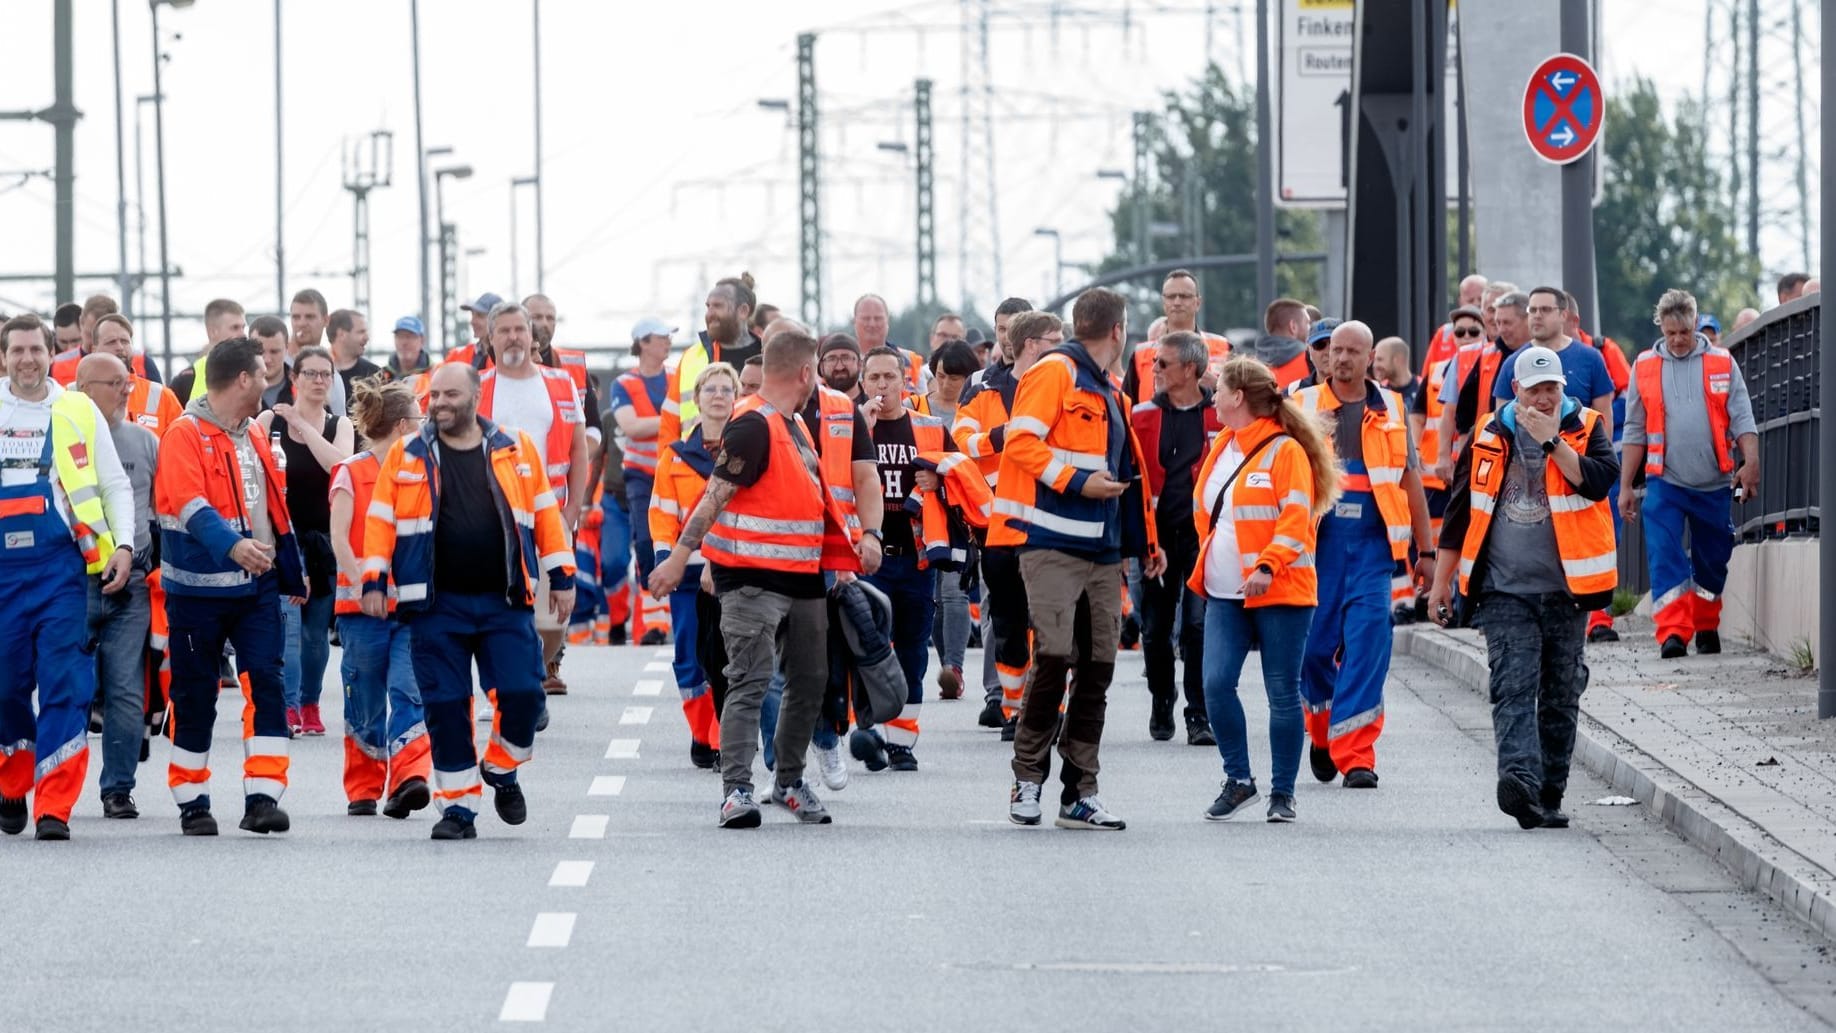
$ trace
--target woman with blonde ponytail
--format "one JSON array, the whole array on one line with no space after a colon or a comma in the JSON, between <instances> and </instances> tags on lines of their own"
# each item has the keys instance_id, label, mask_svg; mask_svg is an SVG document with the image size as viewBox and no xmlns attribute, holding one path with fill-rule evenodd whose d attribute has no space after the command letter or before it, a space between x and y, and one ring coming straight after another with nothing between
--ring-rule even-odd
<instances>
[{"instance_id":1,"label":"woman with blonde ponytail","mask_svg":"<svg viewBox=\"0 0 1836 1033\"><path fill-rule=\"evenodd\" d=\"M1204 816L1220 822L1241 815L1260 798L1251 770L1246 722L1237 687L1249 649L1259 643L1270 714L1271 792L1267 815L1269 822L1294 821L1294 786L1305 736L1298 688L1302 655L1317 601L1314 555L1316 520L1338 496L1339 471L1331 446L1319 424L1281 393L1270 368L1254 358L1236 356L1223 364L1214 401L1223 426L1195 480L1194 518L1203 544L1188 587L1206 598L1203 680L1207 709L1226 775L1221 791Z\"/></svg>"}]
</instances>

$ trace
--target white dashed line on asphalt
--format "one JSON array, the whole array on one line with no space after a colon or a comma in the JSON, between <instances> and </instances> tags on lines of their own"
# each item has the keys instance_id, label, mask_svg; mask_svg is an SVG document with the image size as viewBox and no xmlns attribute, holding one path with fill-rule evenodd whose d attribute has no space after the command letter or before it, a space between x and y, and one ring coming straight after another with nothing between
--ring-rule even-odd
<instances>
[{"instance_id":1,"label":"white dashed line on asphalt","mask_svg":"<svg viewBox=\"0 0 1836 1033\"><path fill-rule=\"evenodd\" d=\"M635 682L633 689L633 696L658 696L662 695L663 681L655 679L646 679Z\"/></svg>"},{"instance_id":2,"label":"white dashed line on asphalt","mask_svg":"<svg viewBox=\"0 0 1836 1033\"><path fill-rule=\"evenodd\" d=\"M654 661L646 664L644 668L645 672L665 672L672 669L670 663L662 661Z\"/></svg>"},{"instance_id":3,"label":"white dashed line on asphalt","mask_svg":"<svg viewBox=\"0 0 1836 1033\"><path fill-rule=\"evenodd\" d=\"M564 860L557 863L548 884L552 888L581 888L586 886L596 864L592 861Z\"/></svg>"},{"instance_id":4,"label":"white dashed line on asphalt","mask_svg":"<svg viewBox=\"0 0 1836 1033\"><path fill-rule=\"evenodd\" d=\"M619 721L619 725L637 725L648 724L652 716L653 708L648 706L628 706L622 711Z\"/></svg>"},{"instance_id":5,"label":"white dashed line on asphalt","mask_svg":"<svg viewBox=\"0 0 1836 1033\"><path fill-rule=\"evenodd\" d=\"M545 912L536 914L526 945L531 948L565 948L570 944L577 913L557 913Z\"/></svg>"},{"instance_id":6,"label":"white dashed line on asphalt","mask_svg":"<svg viewBox=\"0 0 1836 1033\"><path fill-rule=\"evenodd\" d=\"M666 659L673 659L674 655L674 647L658 648L653 655L656 657Z\"/></svg>"},{"instance_id":7,"label":"white dashed line on asphalt","mask_svg":"<svg viewBox=\"0 0 1836 1033\"><path fill-rule=\"evenodd\" d=\"M554 986L553 982L515 982L510 985L499 1015L499 1022L544 1022Z\"/></svg>"},{"instance_id":8,"label":"white dashed line on asphalt","mask_svg":"<svg viewBox=\"0 0 1836 1033\"><path fill-rule=\"evenodd\" d=\"M605 837L609 821L609 815L599 814L597 815L577 815L573 820L569 834L569 839L601 839Z\"/></svg>"},{"instance_id":9,"label":"white dashed line on asphalt","mask_svg":"<svg viewBox=\"0 0 1836 1033\"><path fill-rule=\"evenodd\" d=\"M636 739L615 738L611 740L605 754L605 759L612 760L626 759L633 760L638 759L640 741Z\"/></svg>"},{"instance_id":10,"label":"white dashed line on asphalt","mask_svg":"<svg viewBox=\"0 0 1836 1033\"><path fill-rule=\"evenodd\" d=\"M595 776L589 788L587 795L597 797L621 795L626 784L626 775L601 775Z\"/></svg>"}]
</instances>

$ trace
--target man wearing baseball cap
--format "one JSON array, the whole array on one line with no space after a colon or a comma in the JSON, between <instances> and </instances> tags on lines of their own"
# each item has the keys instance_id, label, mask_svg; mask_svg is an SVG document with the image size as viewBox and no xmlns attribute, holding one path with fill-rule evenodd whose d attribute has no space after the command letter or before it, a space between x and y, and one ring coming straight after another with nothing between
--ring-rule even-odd
<instances>
[{"instance_id":1,"label":"man wearing baseball cap","mask_svg":"<svg viewBox=\"0 0 1836 1033\"><path fill-rule=\"evenodd\" d=\"M425 348L425 326L417 316L409 315L397 320L394 326L394 354L387 360L386 367L391 380L407 379L430 368L430 360Z\"/></svg>"},{"instance_id":2,"label":"man wearing baseball cap","mask_svg":"<svg viewBox=\"0 0 1836 1033\"><path fill-rule=\"evenodd\" d=\"M1309 371L1308 375L1284 387L1284 393L1291 395L1304 388L1315 386L1325 381L1320 368L1325 364L1333 331L1341 324L1341 320L1329 317L1316 320L1309 328L1306 338Z\"/></svg>"},{"instance_id":3,"label":"man wearing baseball cap","mask_svg":"<svg viewBox=\"0 0 1836 1033\"><path fill-rule=\"evenodd\" d=\"M482 342L486 339L487 321L490 312L504 300L493 292L485 292L472 301L460 306L469 316L474 340L458 348L449 348L445 360L465 362L478 366L477 358Z\"/></svg>"},{"instance_id":4,"label":"man wearing baseball cap","mask_svg":"<svg viewBox=\"0 0 1836 1033\"><path fill-rule=\"evenodd\" d=\"M1721 330L1718 318L1714 315L1709 313L1702 313L1698 319L1697 331L1709 340L1711 346L1719 346L1719 337Z\"/></svg>"},{"instance_id":5,"label":"man wearing baseball cap","mask_svg":"<svg viewBox=\"0 0 1836 1033\"><path fill-rule=\"evenodd\" d=\"M1588 613L1609 603L1616 586L1617 554L1608 494L1620 473L1604 415L1568 396L1562 363L1554 350L1529 345L1512 357L1514 398L1486 417L1458 461L1444 518L1429 610L1443 626L1468 621L1485 632L1498 759L1497 804L1524 829L1568 827L1568 817L1560 810L1575 742L1579 699L1588 678L1582 659ZM1459 613L1451 609L1456 570L1459 578Z\"/></svg>"}]
</instances>

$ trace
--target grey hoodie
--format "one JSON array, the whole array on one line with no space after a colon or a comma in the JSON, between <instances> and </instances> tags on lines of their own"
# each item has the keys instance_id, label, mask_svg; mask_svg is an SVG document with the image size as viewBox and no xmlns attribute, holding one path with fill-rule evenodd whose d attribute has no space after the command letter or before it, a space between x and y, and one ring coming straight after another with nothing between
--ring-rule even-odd
<instances>
[{"instance_id":1,"label":"grey hoodie","mask_svg":"<svg viewBox=\"0 0 1836 1033\"><path fill-rule=\"evenodd\" d=\"M1730 486L1733 477L1719 470L1707 417L1707 400L1704 393L1702 358L1711 346L1705 335L1697 334L1695 348L1685 357L1672 354L1662 337L1651 348L1663 362L1660 381L1664 394L1666 447L1663 480L1693 490L1718 490ZM1758 433L1749 395L1739 364L1734 362L1727 399L1730 437L1737 440L1741 435ZM1646 410L1635 375L1628 386L1623 446L1647 444Z\"/></svg>"},{"instance_id":2,"label":"grey hoodie","mask_svg":"<svg viewBox=\"0 0 1836 1033\"><path fill-rule=\"evenodd\" d=\"M1307 347L1302 341L1283 335L1263 334L1254 343L1252 351L1253 356L1272 368L1277 368L1305 352Z\"/></svg>"},{"instance_id":3,"label":"grey hoodie","mask_svg":"<svg viewBox=\"0 0 1836 1033\"><path fill-rule=\"evenodd\" d=\"M257 542L270 547L276 546L276 536L267 505L268 486L264 469L250 437L252 427L259 427L247 418L233 426L217 416L210 406L207 394L196 395L187 405L185 412L224 431L235 448L244 491L244 507L251 524L250 531Z\"/></svg>"}]
</instances>

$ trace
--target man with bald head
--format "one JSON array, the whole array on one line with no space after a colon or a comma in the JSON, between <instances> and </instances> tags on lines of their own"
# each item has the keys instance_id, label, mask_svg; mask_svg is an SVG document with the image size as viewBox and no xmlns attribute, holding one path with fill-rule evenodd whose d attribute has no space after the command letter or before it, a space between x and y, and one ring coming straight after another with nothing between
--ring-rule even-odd
<instances>
[{"instance_id":1,"label":"man with bald head","mask_svg":"<svg viewBox=\"0 0 1836 1033\"><path fill-rule=\"evenodd\" d=\"M1320 520L1316 556L1319 596L1303 658L1301 686L1313 774L1323 782L1342 774L1346 788L1377 787L1375 744L1384 725L1383 689L1391 657L1391 577L1395 564L1406 560L1412 542L1419 554L1414 573L1419 584L1432 583L1436 552L1414 444L1409 435L1402 398L1368 378L1374 342L1369 326L1351 319L1332 330L1321 383L1297 390L1292 397L1303 410L1324 419L1343 467L1341 499Z\"/></svg>"},{"instance_id":2,"label":"man with bald head","mask_svg":"<svg viewBox=\"0 0 1836 1033\"><path fill-rule=\"evenodd\" d=\"M105 418L114 446L132 489L135 518L133 527L116 529L117 543L132 548L133 560L127 584L112 593L96 578L86 580L88 641L93 642L97 684L102 703L102 766L99 783L105 818L132 819L139 815L132 796L144 737L145 667L152 612L146 578L152 569L152 545L155 516L151 497L160 441L152 431L128 418L128 403L136 381L126 364L101 341L109 335L110 323L98 324L98 347L78 362L74 387L88 396Z\"/></svg>"},{"instance_id":3,"label":"man with bald head","mask_svg":"<svg viewBox=\"0 0 1836 1033\"><path fill-rule=\"evenodd\" d=\"M888 336L890 325L889 309L883 298L872 293L862 295L856 302L852 311L855 340L863 357L881 346L891 347L900 353L907 393L921 396L928 389L929 371L920 355L890 342Z\"/></svg>"}]
</instances>

